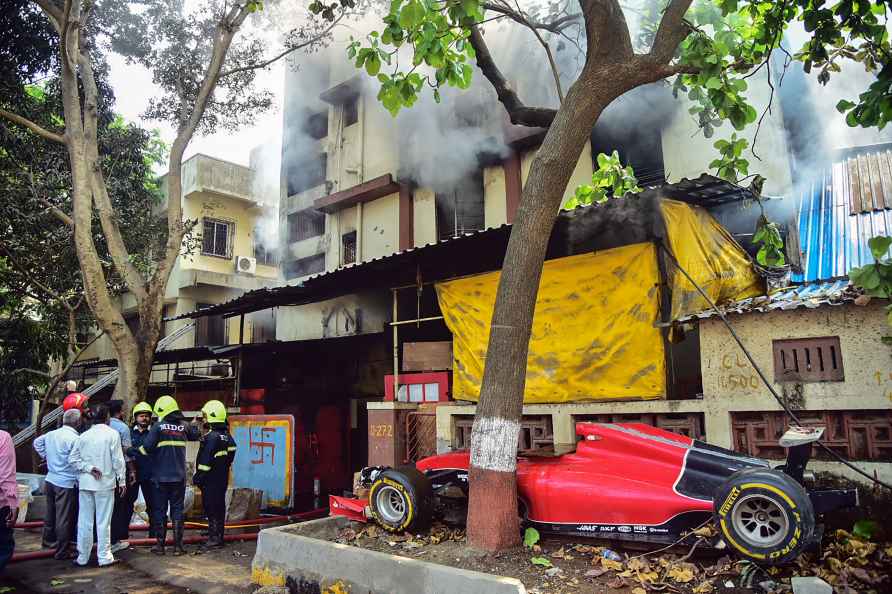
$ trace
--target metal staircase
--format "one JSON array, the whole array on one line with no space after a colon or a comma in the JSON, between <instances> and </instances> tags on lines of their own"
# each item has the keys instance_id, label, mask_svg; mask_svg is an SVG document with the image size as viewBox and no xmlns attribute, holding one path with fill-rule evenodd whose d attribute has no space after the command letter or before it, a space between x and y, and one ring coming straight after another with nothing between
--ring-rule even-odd
<instances>
[{"instance_id":1,"label":"metal staircase","mask_svg":"<svg viewBox=\"0 0 892 594\"><path fill-rule=\"evenodd\" d=\"M159 341L156 348L156 352L165 350L180 338L194 329L196 325L192 322L181 327ZM116 382L119 370L115 370L103 376L99 380L81 392L89 397L106 387ZM13 440L16 447L25 443L35 435L36 429L36 421L15 435ZM64 410L60 406L44 416L41 425L41 430L51 427L60 419Z\"/></svg>"}]
</instances>

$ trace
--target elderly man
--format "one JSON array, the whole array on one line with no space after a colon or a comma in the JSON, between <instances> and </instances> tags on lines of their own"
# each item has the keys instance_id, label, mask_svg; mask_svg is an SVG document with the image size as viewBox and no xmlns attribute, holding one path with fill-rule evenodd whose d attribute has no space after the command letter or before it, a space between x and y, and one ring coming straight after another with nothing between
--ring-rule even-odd
<instances>
[{"instance_id":1,"label":"elderly man","mask_svg":"<svg viewBox=\"0 0 892 594\"><path fill-rule=\"evenodd\" d=\"M12 556L15 545L13 534L14 526L18 513L18 507L15 451L13 441L9 433L0 430L0 574L2 574L7 563Z\"/></svg>"},{"instance_id":2,"label":"elderly man","mask_svg":"<svg viewBox=\"0 0 892 594\"><path fill-rule=\"evenodd\" d=\"M81 420L81 412L75 408L64 412L62 427L39 437L35 440L33 446L36 451L47 462L47 473L45 482L46 512L43 533L43 547L55 549L54 558L59 560L69 558L68 547L73 537L77 519L77 509L78 489L77 484L78 472L69 461L71 451L78 438L78 430Z\"/></svg>"},{"instance_id":3,"label":"elderly man","mask_svg":"<svg viewBox=\"0 0 892 594\"><path fill-rule=\"evenodd\" d=\"M108 426L109 412L105 405L100 405L95 408L92 427L79 436L72 449L69 460L79 473L79 511L77 532L78 556L74 563L82 567L87 565L92 550L94 524L96 530L98 563L101 568L116 562L111 550L110 525L116 490L122 495L126 492L126 469L119 433Z\"/></svg>"}]
</instances>

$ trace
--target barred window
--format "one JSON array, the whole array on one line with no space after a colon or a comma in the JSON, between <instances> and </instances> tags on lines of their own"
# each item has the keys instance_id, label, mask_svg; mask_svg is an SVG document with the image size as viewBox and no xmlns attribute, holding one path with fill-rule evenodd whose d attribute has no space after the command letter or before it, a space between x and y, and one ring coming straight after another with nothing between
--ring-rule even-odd
<instances>
[{"instance_id":1,"label":"barred window","mask_svg":"<svg viewBox=\"0 0 892 594\"><path fill-rule=\"evenodd\" d=\"M231 256L230 247L231 242L230 240L232 223L208 218L203 219L203 229L201 255L207 255L228 258Z\"/></svg>"}]
</instances>

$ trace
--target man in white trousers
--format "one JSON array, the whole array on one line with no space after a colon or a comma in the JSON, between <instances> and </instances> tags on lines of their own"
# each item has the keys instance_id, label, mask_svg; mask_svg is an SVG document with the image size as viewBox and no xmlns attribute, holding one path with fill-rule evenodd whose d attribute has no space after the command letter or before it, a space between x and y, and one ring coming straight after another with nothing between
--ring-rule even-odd
<instances>
[{"instance_id":1,"label":"man in white trousers","mask_svg":"<svg viewBox=\"0 0 892 594\"><path fill-rule=\"evenodd\" d=\"M94 519L97 538L97 557L100 568L116 562L111 551L110 526L114 505L116 488L122 495L126 490L126 469L119 433L108 426L109 410L104 404L95 408L92 427L78 437L70 453L69 461L79 474L79 509L77 534L78 556L74 564L81 567L86 566L89 561L93 545Z\"/></svg>"}]
</instances>

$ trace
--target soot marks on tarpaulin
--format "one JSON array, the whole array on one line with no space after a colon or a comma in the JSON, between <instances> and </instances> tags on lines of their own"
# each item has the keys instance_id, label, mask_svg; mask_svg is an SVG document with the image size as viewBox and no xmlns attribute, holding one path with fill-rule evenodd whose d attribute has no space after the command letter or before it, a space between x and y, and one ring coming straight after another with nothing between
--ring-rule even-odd
<instances>
[{"instance_id":1,"label":"soot marks on tarpaulin","mask_svg":"<svg viewBox=\"0 0 892 594\"><path fill-rule=\"evenodd\" d=\"M314 580L307 580L304 576L300 576L296 579L291 576L287 576L285 584L289 594L322 594L322 589L320 583Z\"/></svg>"},{"instance_id":2,"label":"soot marks on tarpaulin","mask_svg":"<svg viewBox=\"0 0 892 594\"><path fill-rule=\"evenodd\" d=\"M641 379L647 375L653 373L656 368L654 364L650 364L640 369L630 377L627 387L631 388L633 386Z\"/></svg>"}]
</instances>

